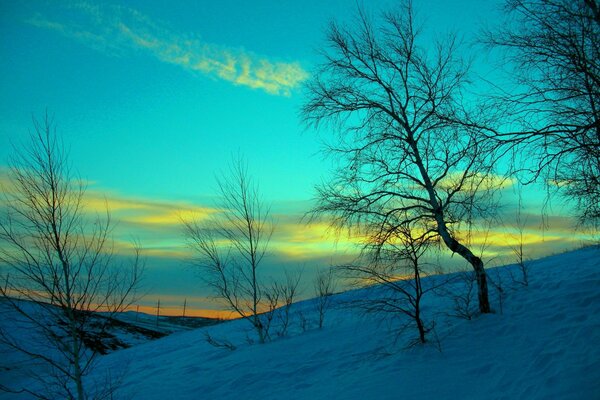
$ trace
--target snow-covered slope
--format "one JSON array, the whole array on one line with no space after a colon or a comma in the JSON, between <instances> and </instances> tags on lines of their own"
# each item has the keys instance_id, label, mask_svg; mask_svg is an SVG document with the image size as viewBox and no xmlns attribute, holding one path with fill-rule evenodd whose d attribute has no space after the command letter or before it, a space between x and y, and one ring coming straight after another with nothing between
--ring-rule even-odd
<instances>
[{"instance_id":1,"label":"snow-covered slope","mask_svg":"<svg viewBox=\"0 0 600 400\"><path fill-rule=\"evenodd\" d=\"M6 341L15 340L23 350L55 359L60 359L58 348L47 345L48 338L41 333L34 324L15 310L7 299L0 299L0 397L4 399L3 387L19 390L24 387L33 388L38 384L38 379L32 381L31 376L47 376L49 370L47 364L11 348ZM138 345L180 331L188 331L196 327L214 325L219 320L193 317L175 317L161 316L157 325L157 316L129 311L122 313L118 313L111 318L104 313L89 314L86 342L87 347L103 354ZM47 324L55 323L55 320L49 317L52 306L22 300L14 302L35 321L43 321ZM6 338L1 337L3 332L8 333ZM24 394L17 398L28 398ZM15 393L10 395L16 397Z\"/></svg>"},{"instance_id":2,"label":"snow-covered slope","mask_svg":"<svg viewBox=\"0 0 600 400\"><path fill-rule=\"evenodd\" d=\"M426 307L426 320L436 320L436 331L440 342L405 349L404 345L416 334L412 331L396 334L393 322L380 323L377 316L363 314L343 306L348 300L369 294L363 289L334 296L336 307L327 314L324 329L315 328L315 304L311 301L299 302L292 311L296 317L291 334L263 345L247 343L252 334L247 321L234 321L196 330L176 333L161 339L103 356L95 370L98 378L110 370L112 377L121 375L122 381L115 398L153 399L418 399L600 399L600 249L588 248L530 262L530 286L507 289L502 312L481 316L469 321L446 316L452 308L452 300L431 295ZM229 341L238 347L234 351L213 347L204 340L206 331L214 338ZM508 269L513 267L498 268L499 275L506 278ZM302 320L308 321L303 333Z\"/></svg>"}]
</instances>

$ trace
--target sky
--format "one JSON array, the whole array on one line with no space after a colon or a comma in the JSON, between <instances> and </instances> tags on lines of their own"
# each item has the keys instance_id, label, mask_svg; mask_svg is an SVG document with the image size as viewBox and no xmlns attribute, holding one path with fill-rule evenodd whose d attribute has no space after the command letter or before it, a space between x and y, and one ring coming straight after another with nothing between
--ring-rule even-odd
<instances>
[{"instance_id":1,"label":"sky","mask_svg":"<svg viewBox=\"0 0 600 400\"><path fill-rule=\"evenodd\" d=\"M308 225L301 220L315 195L314 186L327 178L331 161L324 158L319 139L328 132L317 132L303 124L298 114L303 101L302 87L320 61L318 50L324 41L324 29L331 20L349 21L355 13L356 0L259 1L225 0L217 2L197 1L20 1L2 0L0 8L0 179L6 179L6 168L13 146L23 144L32 128L32 118L42 118L47 111L69 150L70 162L87 183L88 207L100 210L108 204L116 225L115 240L124 255L131 240L138 240L145 249L147 267L144 290L147 295L140 304L148 310L159 299L167 312L177 313L185 297L196 311L220 308L206 298L209 294L191 262L179 218L210 213L218 202L215 177L225 170L233 156L242 155L265 200L270 204L277 225L271 246L273 254L265 261L269 275L280 274L283 266L303 271L307 280L316 270L356 253L352 239L334 237L324 224ZM468 0L414 0L414 4L431 37L457 29L467 43L482 25L498 22L500 2ZM566 211L558 205L551 213L552 226L540 231L539 196L532 196L526 204L532 215L528 223L527 238L537 255L577 245L580 236L569 234L572 223ZM494 254L506 254L506 235L496 228L488 237L496 240L487 247ZM380 0L366 3L371 12L388 8L396 2ZM489 73L484 54L474 64L481 76ZM311 295L308 285L303 297Z\"/></svg>"}]
</instances>

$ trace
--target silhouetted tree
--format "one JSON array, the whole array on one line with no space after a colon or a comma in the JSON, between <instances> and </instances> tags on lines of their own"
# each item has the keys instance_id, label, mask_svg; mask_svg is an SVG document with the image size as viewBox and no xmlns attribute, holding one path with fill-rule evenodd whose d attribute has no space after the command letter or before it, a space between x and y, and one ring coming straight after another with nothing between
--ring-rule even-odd
<instances>
[{"instance_id":1,"label":"silhouetted tree","mask_svg":"<svg viewBox=\"0 0 600 400\"><path fill-rule=\"evenodd\" d=\"M43 123L35 121L29 144L16 149L10 165L9 186L5 188L4 211L0 221L0 263L7 273L0 290L2 305L17 315L19 322L11 329L0 329L0 341L6 346L27 356L30 362L44 362L51 370L48 375L39 376L46 386L44 394L30 388L2 388L9 391L24 392L40 398L86 399L97 387L92 388L84 386L84 377L92 368L98 349L87 345L97 337L101 337L112 314L123 310L129 305L142 272L139 247L135 247L135 259L131 266L117 264L113 257L110 215L91 217L86 212L84 198L85 184L74 176L62 143L56 134L53 124L47 116ZM102 311L107 318L102 320L94 316L96 311ZM28 341L22 336L24 332L37 341Z\"/></svg>"},{"instance_id":2,"label":"silhouetted tree","mask_svg":"<svg viewBox=\"0 0 600 400\"><path fill-rule=\"evenodd\" d=\"M480 130L474 127L488 125L488 121L480 120L487 114L471 112L464 99L464 91L467 80L467 67L457 55L459 51L455 38L451 37L425 48L420 42L419 29L414 26L412 5L408 3L398 11L386 13L374 22L360 10L355 25L346 28L333 22L328 30L327 45L323 51L324 62L307 87L308 97L302 111L306 121L318 126L324 123L334 127L339 133L329 150L339 164L332 179L318 188L318 205L313 212L333 218L333 224L338 227L349 227L359 234L368 227L371 234L374 221L379 225L378 235L370 235L369 239L383 244L397 232L399 226L422 225L426 235L432 234L440 238L447 248L467 260L475 271L478 287L479 308L482 313L490 312L486 274L482 260L469 249L459 235L459 227L473 215L490 211L484 198L498 181L491 176L494 152L492 144L481 140Z\"/></svg>"},{"instance_id":3,"label":"silhouetted tree","mask_svg":"<svg viewBox=\"0 0 600 400\"><path fill-rule=\"evenodd\" d=\"M422 299L424 295L433 290L439 289L443 284L443 280L428 280L425 284L422 280L423 275L438 272L423 259L436 237L431 231L423 234L421 230L409 225L405 224L399 226L385 243L377 244L366 248L360 263L340 266L342 273L347 277L353 279L361 285L378 285L384 288L382 293L358 300L352 303L369 312L400 316L407 322L403 324L401 330L413 326L418 330L418 339L415 343L425 343L427 334L433 327L433 323L425 323L422 314Z\"/></svg>"},{"instance_id":4,"label":"silhouetted tree","mask_svg":"<svg viewBox=\"0 0 600 400\"><path fill-rule=\"evenodd\" d=\"M476 315L476 309L474 305L475 299L474 295L476 279L472 271L466 270L462 270L452 275L447 285L441 286L437 292L446 297L451 299L453 307L452 311L448 315L453 317L470 320ZM502 313L502 298L500 298L499 304ZM492 281L492 284L498 289L496 282Z\"/></svg>"},{"instance_id":5,"label":"silhouetted tree","mask_svg":"<svg viewBox=\"0 0 600 400\"><path fill-rule=\"evenodd\" d=\"M552 188L556 188L576 203L580 218L583 223L598 222L600 217L600 10L598 0L506 0L506 9L508 20L503 22L497 30L486 33L485 41L493 47L505 50L503 64L510 66L510 75L514 80L514 86L499 95L499 105L509 108L506 114L517 128L511 132L497 133L495 137L512 146L523 156L529 174L525 181L536 180L541 177Z\"/></svg>"},{"instance_id":6,"label":"silhouetted tree","mask_svg":"<svg viewBox=\"0 0 600 400\"><path fill-rule=\"evenodd\" d=\"M512 281L512 282L520 284L527 287L529 283L529 271L528 262L524 248L525 240L525 227L528 219L523 219L522 212L522 200L520 191L519 193L519 198L517 211L515 217L515 223L514 227L516 231L516 235L512 237L516 238L516 243L511 248L512 251L515 258L516 264L519 270L520 277L516 277L513 273L511 269L507 269Z\"/></svg>"},{"instance_id":7,"label":"silhouetted tree","mask_svg":"<svg viewBox=\"0 0 600 400\"><path fill-rule=\"evenodd\" d=\"M285 276L285 281L279 283L275 282L272 286L271 292L279 293L278 297L279 297L282 303L278 313L279 325L278 336L284 336L287 334L291 316L292 306L294 302L300 294L300 282L302 277L302 273L292 274L286 271ZM280 305L277 301L275 305Z\"/></svg>"},{"instance_id":8,"label":"silhouetted tree","mask_svg":"<svg viewBox=\"0 0 600 400\"><path fill-rule=\"evenodd\" d=\"M261 318L261 313L269 310L269 302L265 297L266 287L257 274L267 250L274 227L269 220L269 211L260 196L256 184L249 178L246 165L240 158L232 164L228 174L218 180L221 201L220 208L222 212L217 218L201 221L183 221L189 242L198 257L197 262L203 269L206 274L206 282L214 291L217 297L223 300L231 311L250 321L255 329L261 343L265 342L267 335L264 322Z\"/></svg>"},{"instance_id":9,"label":"silhouetted tree","mask_svg":"<svg viewBox=\"0 0 600 400\"><path fill-rule=\"evenodd\" d=\"M334 270L331 267L326 270L322 270L318 272L315 278L314 285L318 318L318 325L319 329L322 329L325 319L326 314L331 304L332 298L335 288Z\"/></svg>"}]
</instances>

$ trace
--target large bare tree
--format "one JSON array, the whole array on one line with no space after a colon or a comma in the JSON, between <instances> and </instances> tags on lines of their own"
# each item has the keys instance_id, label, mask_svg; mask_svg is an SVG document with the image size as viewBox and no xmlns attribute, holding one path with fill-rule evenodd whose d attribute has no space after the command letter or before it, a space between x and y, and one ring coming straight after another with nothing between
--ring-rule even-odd
<instances>
[{"instance_id":1,"label":"large bare tree","mask_svg":"<svg viewBox=\"0 0 600 400\"><path fill-rule=\"evenodd\" d=\"M314 212L332 217L335 226L355 228L357 234L368 234L368 240L383 243L395 235L399 226L424 226L423 237L433 234L439 237L448 249L464 258L473 268L477 277L481 313L490 313L486 273L481 258L474 254L460 235L459 228L475 214L489 211L484 198L498 181L491 176L493 161L492 145L480 140L480 133L476 126L486 126L488 121L475 120L486 114L473 114L464 100L468 69L459 56L461 50L453 36L436 43L423 43L413 19L411 2L374 20L360 10L353 26L341 26L332 22L327 35L327 45L323 51L324 62L307 87L308 97L303 108L303 115L308 123L333 127L339 133L328 149L337 162L333 177L329 182L318 187L318 205Z\"/></svg>"},{"instance_id":2,"label":"large bare tree","mask_svg":"<svg viewBox=\"0 0 600 400\"><path fill-rule=\"evenodd\" d=\"M504 51L503 65L507 67L514 84L498 96L503 108L507 108L514 130L494 135L505 143L516 147L518 153L523 155L528 173L526 180L530 181L541 177L551 187L559 190L576 204L582 222L600 222L600 3L596 0L506 0L507 19L497 29L486 33L485 42Z\"/></svg>"},{"instance_id":3,"label":"large bare tree","mask_svg":"<svg viewBox=\"0 0 600 400\"><path fill-rule=\"evenodd\" d=\"M135 258L132 265L124 265L113 260L110 214L91 216L86 210L84 201L85 187L82 181L74 176L65 151L51 121L47 118L41 123L35 121L29 144L15 150L15 154L11 162L9 187L4 188L5 194L2 205L4 212L0 220L0 260L3 276L0 292L3 307L7 307L21 321L12 328L0 329L0 343L25 355L33 362L41 362L51 369L47 375L40 375L46 386L43 392L34 391L29 388L2 388L10 391L25 392L41 398L63 398L83 400L89 397L92 390L86 390L84 378L92 367L99 349L87 345L104 332L106 319L94 319L94 312L101 311L108 317L124 309L132 299L141 271L139 248L135 248ZM40 341L33 343L22 339L29 335Z\"/></svg>"},{"instance_id":4,"label":"large bare tree","mask_svg":"<svg viewBox=\"0 0 600 400\"><path fill-rule=\"evenodd\" d=\"M246 165L241 159L237 159L231 166L229 173L223 176L218 182L221 201L219 207L222 211L216 218L202 221L183 221L187 238L197 257L197 262L205 272L205 280L214 291L216 296L225 302L228 308L241 317L249 320L256 331L260 342L264 343L268 336L267 326L261 317L261 313L269 310L269 303L265 292L268 288L259 276L259 270L269 244L273 231L273 226L269 217L269 210L260 196L257 185L249 177Z\"/></svg>"}]
</instances>

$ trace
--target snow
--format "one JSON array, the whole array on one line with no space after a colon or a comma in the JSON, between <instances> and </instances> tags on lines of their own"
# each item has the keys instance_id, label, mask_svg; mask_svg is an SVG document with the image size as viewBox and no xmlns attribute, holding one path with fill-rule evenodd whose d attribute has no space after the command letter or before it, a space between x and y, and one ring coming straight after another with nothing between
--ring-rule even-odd
<instances>
[{"instance_id":1,"label":"snow","mask_svg":"<svg viewBox=\"0 0 600 400\"><path fill-rule=\"evenodd\" d=\"M600 248L587 248L529 262L530 286L509 285L508 270L517 271L515 266L502 267L488 275L504 277L506 294L502 311L468 320L450 317L453 305L450 299L432 293L425 306L425 320L434 320L439 344L433 339L429 344L405 348L416 332L409 330L399 335L394 329L398 324L371 314L367 315L346 306L347 302L360 297L375 295L380 288L347 292L333 296L334 308L327 313L324 329L318 329L315 303L310 300L293 305L292 312L295 317L289 334L262 345L248 342L254 337L248 321L238 320L193 330L176 332L166 337L102 356L90 380L101 379L109 370L112 377L122 377L115 399L319 399L323 398L364 399L418 398L423 399L600 399ZM204 339L207 331L213 338L230 341L237 347L234 351L212 346ZM497 292L490 286L493 307L498 309ZM308 328L302 331L300 314L308 321Z\"/></svg>"}]
</instances>

